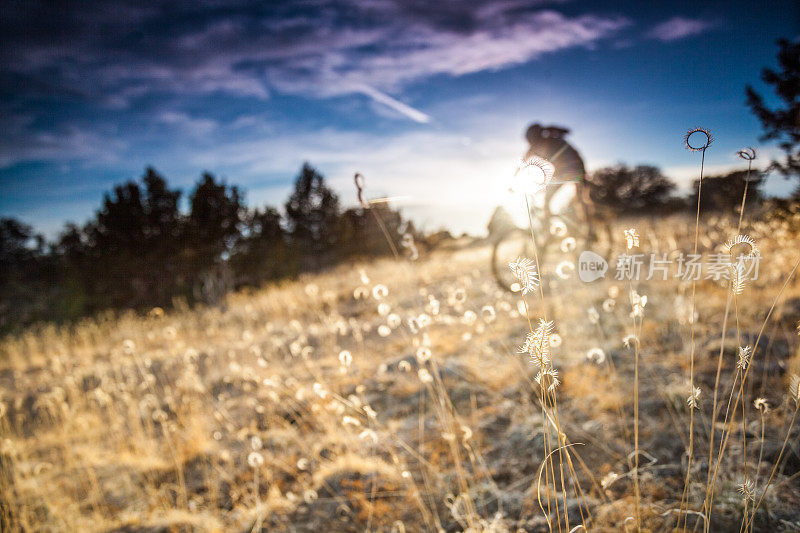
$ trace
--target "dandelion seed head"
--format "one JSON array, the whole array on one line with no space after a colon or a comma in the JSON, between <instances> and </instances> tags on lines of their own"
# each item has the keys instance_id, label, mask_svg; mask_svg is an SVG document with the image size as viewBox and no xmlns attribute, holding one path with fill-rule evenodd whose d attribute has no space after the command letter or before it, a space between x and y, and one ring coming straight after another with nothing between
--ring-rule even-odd
<instances>
[{"instance_id":1,"label":"dandelion seed head","mask_svg":"<svg viewBox=\"0 0 800 533\"><path fill-rule=\"evenodd\" d=\"M378 284L373 287L372 291L372 295L375 300L381 300L388 296L389 292L388 288L382 284Z\"/></svg>"},{"instance_id":2,"label":"dandelion seed head","mask_svg":"<svg viewBox=\"0 0 800 533\"><path fill-rule=\"evenodd\" d=\"M353 293L353 297L357 300L367 298L369 295L369 290L367 287L361 286L355 289Z\"/></svg>"},{"instance_id":3,"label":"dandelion seed head","mask_svg":"<svg viewBox=\"0 0 800 533\"><path fill-rule=\"evenodd\" d=\"M359 439L364 440L370 440L374 443L377 443L378 439L378 435L374 430L368 429L364 429L359 435Z\"/></svg>"},{"instance_id":4,"label":"dandelion seed head","mask_svg":"<svg viewBox=\"0 0 800 533\"><path fill-rule=\"evenodd\" d=\"M553 235L557 237L564 237L567 233L568 229L566 225L563 221L558 219L555 219L550 222L549 232Z\"/></svg>"},{"instance_id":5,"label":"dandelion seed head","mask_svg":"<svg viewBox=\"0 0 800 533\"><path fill-rule=\"evenodd\" d=\"M395 313L393 313L387 316L387 324L390 328L395 329L401 325L402 324L402 320L400 316Z\"/></svg>"},{"instance_id":6,"label":"dandelion seed head","mask_svg":"<svg viewBox=\"0 0 800 533\"><path fill-rule=\"evenodd\" d=\"M469 326L474 324L477 319L477 315L474 311L470 310L467 310L462 317L462 323Z\"/></svg>"},{"instance_id":7,"label":"dandelion seed head","mask_svg":"<svg viewBox=\"0 0 800 533\"><path fill-rule=\"evenodd\" d=\"M764 413L765 413L769 410L769 406L767 401L764 397L760 397L753 401L754 408Z\"/></svg>"},{"instance_id":8,"label":"dandelion seed head","mask_svg":"<svg viewBox=\"0 0 800 533\"><path fill-rule=\"evenodd\" d=\"M635 335L631 334L627 334L623 339L623 343L626 348L630 348L633 344L634 347L638 341L638 339Z\"/></svg>"},{"instance_id":9,"label":"dandelion seed head","mask_svg":"<svg viewBox=\"0 0 800 533\"><path fill-rule=\"evenodd\" d=\"M604 363L606 359L606 355L603 349L598 347L594 347L587 351L586 355L586 359L591 362L598 364Z\"/></svg>"},{"instance_id":10,"label":"dandelion seed head","mask_svg":"<svg viewBox=\"0 0 800 533\"><path fill-rule=\"evenodd\" d=\"M255 469L258 468L264 464L264 459L261 453L256 451L252 451L248 456L247 461L250 467Z\"/></svg>"},{"instance_id":11,"label":"dandelion seed head","mask_svg":"<svg viewBox=\"0 0 800 533\"><path fill-rule=\"evenodd\" d=\"M417 349L417 350L415 355L419 364L423 364L428 361L431 357L431 351L428 347L422 346Z\"/></svg>"},{"instance_id":12,"label":"dandelion seed head","mask_svg":"<svg viewBox=\"0 0 800 533\"><path fill-rule=\"evenodd\" d=\"M322 399L326 398L328 393L322 385L321 383L315 382L312 386L312 388L315 394Z\"/></svg>"},{"instance_id":13,"label":"dandelion seed head","mask_svg":"<svg viewBox=\"0 0 800 533\"><path fill-rule=\"evenodd\" d=\"M567 260L563 260L556 268L556 275L561 279L568 279L572 273L575 269L575 264Z\"/></svg>"},{"instance_id":14,"label":"dandelion seed head","mask_svg":"<svg viewBox=\"0 0 800 533\"><path fill-rule=\"evenodd\" d=\"M361 424L359 420L354 417L350 416L344 416L342 419L342 424L345 426L351 425L354 426L360 426Z\"/></svg>"},{"instance_id":15,"label":"dandelion seed head","mask_svg":"<svg viewBox=\"0 0 800 533\"><path fill-rule=\"evenodd\" d=\"M432 323L432 319L431 318L428 314L423 313L417 316L417 324L419 325L420 329L423 329L428 326Z\"/></svg>"},{"instance_id":16,"label":"dandelion seed head","mask_svg":"<svg viewBox=\"0 0 800 533\"><path fill-rule=\"evenodd\" d=\"M563 253L568 253L575 250L577 246L577 242L575 238L571 237L567 237L562 240L560 244L560 248Z\"/></svg>"}]
</instances>

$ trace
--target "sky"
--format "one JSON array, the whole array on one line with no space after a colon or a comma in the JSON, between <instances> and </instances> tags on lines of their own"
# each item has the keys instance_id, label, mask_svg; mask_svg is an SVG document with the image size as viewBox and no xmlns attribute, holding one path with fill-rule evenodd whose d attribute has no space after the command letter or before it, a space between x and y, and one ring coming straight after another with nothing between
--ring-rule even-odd
<instances>
[{"instance_id":1,"label":"sky","mask_svg":"<svg viewBox=\"0 0 800 533\"><path fill-rule=\"evenodd\" d=\"M355 204L354 172L366 176L366 197L396 196L395 205L424 228L482 233L494 205L509 205L508 180L526 147L522 133L530 122L564 125L571 130L568 140L581 152L590 170L619 162L656 165L685 188L699 174L699 156L683 148L682 135L695 125L708 128L716 139L705 155L707 174L743 167L735 152L745 146L756 146L761 166L780 153L776 147L760 142L761 127L745 104L744 87L750 83L773 104L771 89L760 81L761 69L776 66L777 39L800 36L800 8L796 1L744 2L692 2L488 0L315 0L256 3L244 0L152 0L148 2L5 0L0 23L0 216L13 216L52 237L69 221L82 223L90 218L114 184L141 177L149 164L187 194L204 170L244 189L248 204L282 206L304 161L320 170L346 206ZM767 191L778 194L793 187L779 178L770 178Z\"/></svg>"}]
</instances>

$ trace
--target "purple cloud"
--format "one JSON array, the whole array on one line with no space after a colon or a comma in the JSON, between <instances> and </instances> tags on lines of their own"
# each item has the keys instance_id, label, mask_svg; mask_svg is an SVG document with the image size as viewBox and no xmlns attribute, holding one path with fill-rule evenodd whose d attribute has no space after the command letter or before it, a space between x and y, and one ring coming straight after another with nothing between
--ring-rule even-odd
<instances>
[{"instance_id":1,"label":"purple cloud","mask_svg":"<svg viewBox=\"0 0 800 533\"><path fill-rule=\"evenodd\" d=\"M9 10L0 27L7 45L0 49L0 66L5 73L0 84L9 86L20 81L47 94L66 94L118 108L129 104L133 99L153 93L208 94L216 92L266 99L272 91L322 98L350 94L374 94L373 98L416 120L422 119L388 93L401 91L405 85L438 74L460 75L525 63L544 54L572 47L590 47L630 23L626 18L588 15L570 16L536 7L541 2L520 0L434 3L399 0L374 1L358 0L275 4L263 9L249 2L213 2L212 7L161 0L148 3L146 8L124 4L113 10L102 2L86 1L66 10L32 0Z\"/></svg>"},{"instance_id":2,"label":"purple cloud","mask_svg":"<svg viewBox=\"0 0 800 533\"><path fill-rule=\"evenodd\" d=\"M698 19L691 19L677 16L668 20L653 27L647 34L648 37L666 42L674 41L701 34L707 30L713 28L716 24L715 22Z\"/></svg>"}]
</instances>

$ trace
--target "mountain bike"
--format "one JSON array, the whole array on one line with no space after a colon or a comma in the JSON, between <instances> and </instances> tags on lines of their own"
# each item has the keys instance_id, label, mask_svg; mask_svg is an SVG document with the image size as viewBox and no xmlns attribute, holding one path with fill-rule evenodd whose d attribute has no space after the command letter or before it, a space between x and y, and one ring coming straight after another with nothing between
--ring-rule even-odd
<instances>
[{"instance_id":1,"label":"mountain bike","mask_svg":"<svg viewBox=\"0 0 800 533\"><path fill-rule=\"evenodd\" d=\"M560 197L561 191L566 196L569 188L561 187L554 194L548 195L543 193L534 198L526 197L526 206L529 218L527 227L511 226L499 232L494 238L491 260L492 272L500 288L511 291L518 290L517 282L509 267L509 263L520 257L538 259L538 266L541 282L547 284L553 278L569 279L576 276L577 261L579 254L597 241L598 233L604 233L610 238L608 221L599 216L588 197L585 183L575 181L571 197Z\"/></svg>"}]
</instances>

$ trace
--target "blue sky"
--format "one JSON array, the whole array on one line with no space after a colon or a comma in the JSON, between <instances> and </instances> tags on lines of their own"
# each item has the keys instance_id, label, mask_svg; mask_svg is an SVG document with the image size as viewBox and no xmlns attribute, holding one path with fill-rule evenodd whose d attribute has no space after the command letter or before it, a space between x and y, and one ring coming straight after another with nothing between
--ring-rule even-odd
<instances>
[{"instance_id":1,"label":"blue sky","mask_svg":"<svg viewBox=\"0 0 800 533\"><path fill-rule=\"evenodd\" d=\"M776 39L799 37L797 2L602 2L369 0L274 2L255 7L251 2L208 0L201 2L84 2L55 8L51 2L13 0L4 5L0 51L0 214L19 218L52 237L66 221L85 222L113 184L140 177L146 165L154 165L173 185L188 191L204 169L243 187L250 205L282 205L303 160L319 168L348 205L356 202L351 177L356 170L367 176L367 196L403 196L398 205L424 226L481 232L494 205L508 201L505 182L524 149L523 130L531 122L564 124L590 169L618 162L656 164L683 186L697 175L698 157L682 148L681 137L688 127L709 127L716 139L705 159L711 173L742 167L734 152L747 144L758 147L762 165L778 150L758 142L760 126L745 105L744 86L749 83L768 95L759 78L762 67L775 65ZM780 179L772 179L768 188L775 193L790 187Z\"/></svg>"}]
</instances>

